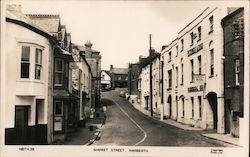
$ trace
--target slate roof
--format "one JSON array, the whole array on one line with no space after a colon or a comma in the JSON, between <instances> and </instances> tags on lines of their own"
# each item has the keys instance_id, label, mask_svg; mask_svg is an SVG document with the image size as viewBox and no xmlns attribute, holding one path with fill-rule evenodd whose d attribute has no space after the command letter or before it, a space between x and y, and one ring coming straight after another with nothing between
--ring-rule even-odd
<instances>
[{"instance_id":1,"label":"slate roof","mask_svg":"<svg viewBox=\"0 0 250 157\"><path fill-rule=\"evenodd\" d=\"M14 8L11 7L13 6L9 6L7 7L6 18L8 18L16 20L21 21L34 27L44 32L49 34L49 32L45 29L32 20L24 14L19 11L14 9Z\"/></svg>"},{"instance_id":2,"label":"slate roof","mask_svg":"<svg viewBox=\"0 0 250 157\"><path fill-rule=\"evenodd\" d=\"M60 16L56 14L57 15L49 14L26 14L26 16L27 16L31 19L38 25L39 25L50 33L57 33L60 25Z\"/></svg>"}]
</instances>

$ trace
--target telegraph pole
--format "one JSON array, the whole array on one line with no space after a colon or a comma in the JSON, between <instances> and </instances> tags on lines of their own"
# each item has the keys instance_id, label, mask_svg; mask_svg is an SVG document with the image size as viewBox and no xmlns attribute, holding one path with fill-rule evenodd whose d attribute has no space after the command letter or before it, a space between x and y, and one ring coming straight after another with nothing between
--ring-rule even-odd
<instances>
[{"instance_id":1,"label":"telegraph pole","mask_svg":"<svg viewBox=\"0 0 250 157\"><path fill-rule=\"evenodd\" d=\"M153 115L153 105L152 94L153 96L152 91L152 53L151 40L152 34L149 34L149 52L150 66L150 73L149 71L150 77L150 111L152 117Z\"/></svg>"}]
</instances>

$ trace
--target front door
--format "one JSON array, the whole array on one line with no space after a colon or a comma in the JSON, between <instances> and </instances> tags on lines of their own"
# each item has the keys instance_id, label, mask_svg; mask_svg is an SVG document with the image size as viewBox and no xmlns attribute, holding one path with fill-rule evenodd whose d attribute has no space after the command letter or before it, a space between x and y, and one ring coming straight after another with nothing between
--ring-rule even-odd
<instances>
[{"instance_id":1,"label":"front door","mask_svg":"<svg viewBox=\"0 0 250 157\"><path fill-rule=\"evenodd\" d=\"M17 144L27 144L28 140L28 107L24 106L16 106L15 111L15 127L17 140Z\"/></svg>"}]
</instances>

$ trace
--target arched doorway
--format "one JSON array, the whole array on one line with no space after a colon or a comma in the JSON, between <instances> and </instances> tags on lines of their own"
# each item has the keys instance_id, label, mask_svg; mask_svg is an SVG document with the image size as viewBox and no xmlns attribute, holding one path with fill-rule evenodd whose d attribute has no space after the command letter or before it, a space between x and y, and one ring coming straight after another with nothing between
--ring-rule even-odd
<instances>
[{"instance_id":1,"label":"arched doorway","mask_svg":"<svg viewBox=\"0 0 250 157\"><path fill-rule=\"evenodd\" d=\"M185 118L184 117L185 113L185 99L184 95L182 95L178 98L181 100L181 110L182 108L181 113L181 117Z\"/></svg>"},{"instance_id":2,"label":"arched doorway","mask_svg":"<svg viewBox=\"0 0 250 157\"><path fill-rule=\"evenodd\" d=\"M170 94L168 97L168 101L167 101L169 108L169 116L171 119L172 113L172 98Z\"/></svg>"},{"instance_id":3,"label":"arched doorway","mask_svg":"<svg viewBox=\"0 0 250 157\"><path fill-rule=\"evenodd\" d=\"M213 128L216 129L217 129L217 122L218 118L217 109L217 94L214 92L210 92L207 94L207 98L212 110L213 114Z\"/></svg>"}]
</instances>

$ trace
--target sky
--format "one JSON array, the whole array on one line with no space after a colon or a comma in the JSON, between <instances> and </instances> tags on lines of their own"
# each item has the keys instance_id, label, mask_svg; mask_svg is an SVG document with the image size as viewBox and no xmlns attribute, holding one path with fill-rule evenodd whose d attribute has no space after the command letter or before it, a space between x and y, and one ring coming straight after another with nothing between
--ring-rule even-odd
<instances>
[{"instance_id":1,"label":"sky","mask_svg":"<svg viewBox=\"0 0 250 157\"><path fill-rule=\"evenodd\" d=\"M181 1L104 1L52 1L31 1L26 0L17 2L22 5L22 10L24 13L39 14L60 14L62 24L66 26L67 32L71 33L73 43L84 45L88 39L93 43L92 49L100 51L102 58L102 69L108 70L111 64L115 67L127 67L129 63L133 63L138 62L140 56L147 56L149 53L149 34L152 34L152 46L156 51L160 52L162 46L168 44L177 37L179 31L195 18L207 7L212 5L212 3L199 1L189 1L185 2Z\"/></svg>"}]
</instances>

